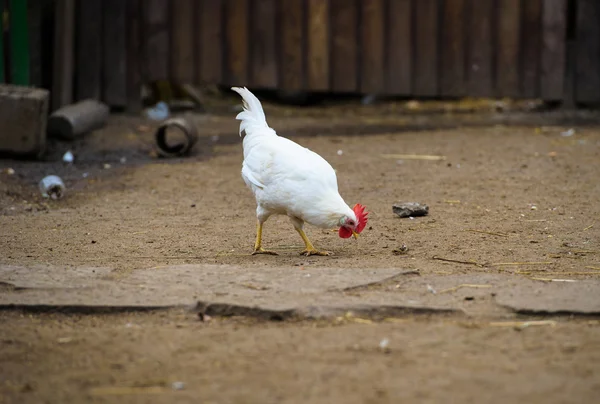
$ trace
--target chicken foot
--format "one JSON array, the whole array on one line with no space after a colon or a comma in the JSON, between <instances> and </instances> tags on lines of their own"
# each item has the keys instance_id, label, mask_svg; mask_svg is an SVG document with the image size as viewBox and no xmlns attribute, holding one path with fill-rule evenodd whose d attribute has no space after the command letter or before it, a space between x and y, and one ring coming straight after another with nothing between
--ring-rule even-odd
<instances>
[{"instance_id":1,"label":"chicken foot","mask_svg":"<svg viewBox=\"0 0 600 404\"><path fill-rule=\"evenodd\" d=\"M320 251L316 249L315 248L305 233L302 228L296 228L296 230L302 238L305 244L305 250L304 250L299 254L309 256L313 255L324 256L329 256L330 254L329 252L325 251Z\"/></svg>"},{"instance_id":2,"label":"chicken foot","mask_svg":"<svg viewBox=\"0 0 600 404\"><path fill-rule=\"evenodd\" d=\"M272 251L266 250L262 247L262 231L263 223L259 221L257 223L257 234L256 238L254 251L251 255L263 254L274 255L278 255L277 253Z\"/></svg>"}]
</instances>

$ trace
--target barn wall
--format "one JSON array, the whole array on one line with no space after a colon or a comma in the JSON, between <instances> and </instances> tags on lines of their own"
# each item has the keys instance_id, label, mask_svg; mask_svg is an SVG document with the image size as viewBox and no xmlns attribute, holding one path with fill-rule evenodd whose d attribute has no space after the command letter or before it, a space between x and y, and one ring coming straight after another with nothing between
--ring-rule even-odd
<instances>
[{"instance_id":1,"label":"barn wall","mask_svg":"<svg viewBox=\"0 0 600 404\"><path fill-rule=\"evenodd\" d=\"M390 94L411 97L498 97L537 98L559 101L565 98L565 87L573 87L575 101L590 103L600 101L600 5L597 0L402 0L56 0L54 2L75 1L73 89L75 99L97 97L114 106L139 106L139 89L142 82L169 80L177 82L240 85L255 88ZM568 31L573 31L574 85L566 86ZM575 5L575 18L569 19L568 4Z\"/></svg>"}]
</instances>

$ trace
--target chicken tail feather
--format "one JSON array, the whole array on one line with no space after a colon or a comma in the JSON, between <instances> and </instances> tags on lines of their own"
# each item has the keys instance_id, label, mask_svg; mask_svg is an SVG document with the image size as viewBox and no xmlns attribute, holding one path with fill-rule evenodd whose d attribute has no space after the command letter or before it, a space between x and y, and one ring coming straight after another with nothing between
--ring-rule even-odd
<instances>
[{"instance_id":1,"label":"chicken tail feather","mask_svg":"<svg viewBox=\"0 0 600 404\"><path fill-rule=\"evenodd\" d=\"M242 131L245 131L247 136L258 131L264 131L264 129L270 129L267 123L264 111L260 102L256 96L245 87L242 88L238 87L232 87L231 89L236 92L242 97L244 110L237 115L236 119L241 120L239 134L241 137Z\"/></svg>"}]
</instances>

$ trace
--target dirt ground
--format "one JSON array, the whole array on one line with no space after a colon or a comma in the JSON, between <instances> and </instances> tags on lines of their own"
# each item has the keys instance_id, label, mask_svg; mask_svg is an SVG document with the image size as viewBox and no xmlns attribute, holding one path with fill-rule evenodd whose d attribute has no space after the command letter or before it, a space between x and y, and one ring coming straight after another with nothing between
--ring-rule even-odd
<instances>
[{"instance_id":1,"label":"dirt ground","mask_svg":"<svg viewBox=\"0 0 600 404\"><path fill-rule=\"evenodd\" d=\"M175 308L159 312L65 313L39 311L47 302L35 301L37 309L14 305L21 295L18 278L11 278L14 268L49 268L67 277L81 267L103 270L102 281L120 283L132 276L150 277L161 268L185 265L241 268L251 273L344 270L349 283L358 269L417 271L426 281L416 293L424 299L437 298L434 282L465 285L479 293L477 276L502 276L506 285L554 287L556 305L569 304L574 295L559 293L570 285L597 285L600 280L600 125L577 125L537 114L517 122L491 115L420 115L409 119L389 107L305 109L269 106L266 115L272 127L325 157L337 169L340 192L350 205L360 201L370 212L370 223L358 241L340 239L336 233L308 227L307 233L317 247L333 252L332 257L299 257L303 244L286 217L270 218L264 229L264 246L279 252L280 256L250 256L255 236L255 203L240 176L242 154L233 111L192 116L203 137L189 158L158 159L153 149L152 124L140 118L114 116L108 126L75 143L52 142L47 161L0 160L0 294L5 308L0 314L0 402L285 402L372 403L389 402L591 402L600 395L600 309L582 312L559 309L544 317L499 309L489 292L476 317L450 314L407 314L377 318L334 317L271 322L236 316L201 322L193 312ZM50 172L62 176L69 191L59 202L41 199L36 182ZM403 200L427 203L429 216L401 220L392 213L392 204ZM448 292L465 306L480 295ZM60 156L71 149L77 158L73 165L62 164ZM284 295L255 286L258 294L286 300ZM396 155L444 155L440 160L413 159ZM512 326L507 321L547 321L538 326ZM580 293L578 298L596 304L600 297ZM184 382L182 390L173 389L172 382ZM171 286L168 278L162 281L166 292ZM225 298L236 305L236 293Z\"/></svg>"}]
</instances>

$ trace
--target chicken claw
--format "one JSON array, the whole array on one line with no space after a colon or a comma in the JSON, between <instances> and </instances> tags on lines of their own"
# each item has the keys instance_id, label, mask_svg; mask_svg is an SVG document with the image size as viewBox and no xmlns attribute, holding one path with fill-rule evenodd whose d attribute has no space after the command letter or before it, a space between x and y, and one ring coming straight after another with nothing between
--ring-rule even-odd
<instances>
[{"instance_id":1,"label":"chicken claw","mask_svg":"<svg viewBox=\"0 0 600 404\"><path fill-rule=\"evenodd\" d=\"M278 253L273 251L266 250L261 247L260 248L253 250L255 251L251 254L254 255L262 254L271 255L278 255Z\"/></svg>"},{"instance_id":2,"label":"chicken claw","mask_svg":"<svg viewBox=\"0 0 600 404\"><path fill-rule=\"evenodd\" d=\"M321 251L314 249L306 249L299 254L301 255L310 256L314 255L321 256L327 256L331 255L331 253L326 251Z\"/></svg>"}]
</instances>

